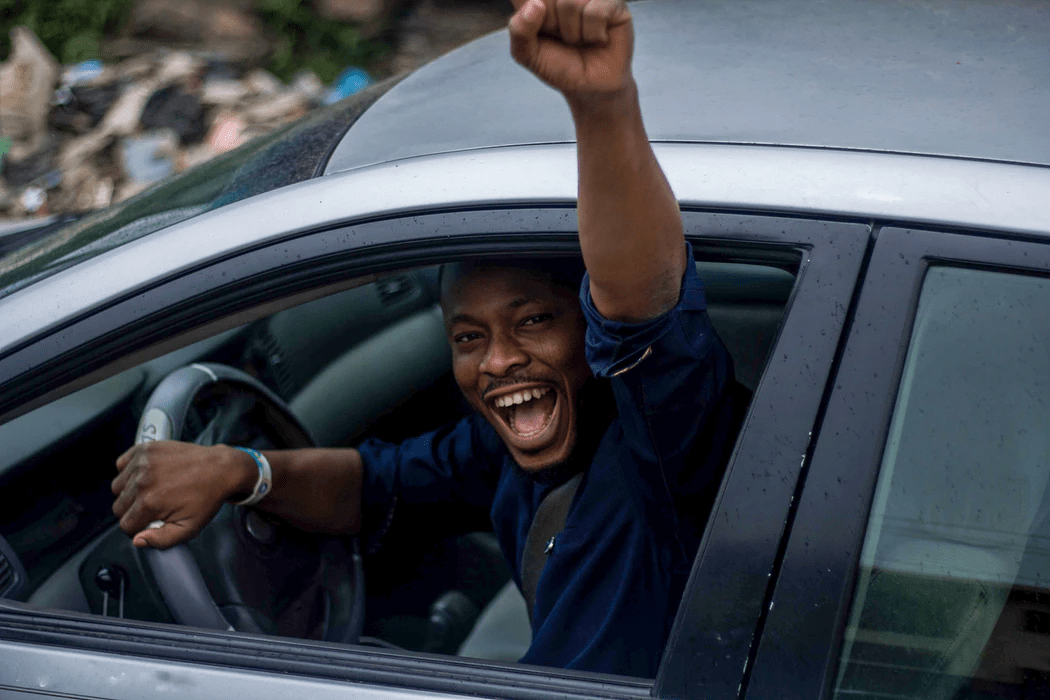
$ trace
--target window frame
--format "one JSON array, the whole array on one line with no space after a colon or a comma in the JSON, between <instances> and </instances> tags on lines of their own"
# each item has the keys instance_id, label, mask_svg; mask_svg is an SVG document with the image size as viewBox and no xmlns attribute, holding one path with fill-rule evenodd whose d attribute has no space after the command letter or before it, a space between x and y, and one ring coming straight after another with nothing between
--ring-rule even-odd
<instances>
[{"instance_id":1,"label":"window frame","mask_svg":"<svg viewBox=\"0 0 1050 700\"><path fill-rule=\"evenodd\" d=\"M182 662L217 664L242 673L278 672L307 677L380 684L404 689L528 698L557 693L586 697L736 697L756 629L799 472L799 455L806 450L870 236L869 223L690 210L682 212L687 236L697 250L715 251L724 243L800 260L797 280L730 463L704 539L655 682L460 659L412 657L359 648L336 649L314 642L244 636L100 619L0 604L0 640ZM279 302L346 279L465 255L535 251L555 253L577 250L575 208L566 206L527 206L514 208L425 212L300 233L193 269L133 292L0 358L0 416L10 417L161 353L172 337L222 329L222 317L242 323L255 309L281 307ZM745 518L729 515L743 503L755 503L755 478L766 483L760 517ZM701 619L711 630L733 630L723 641L718 634L696 634ZM797 407L786 421L778 407L789 398ZM726 575L747 585L725 588ZM739 594L727 606L726 590ZM32 396L17 395L31 385ZM716 607L719 616L704 617Z\"/></svg>"},{"instance_id":2,"label":"window frame","mask_svg":"<svg viewBox=\"0 0 1050 700\"><path fill-rule=\"evenodd\" d=\"M756 656L754 668L745 691L747 698L787 693L797 697L830 698L856 581L857 568L926 271L933 265L970 267L1023 274L1050 275L1050 242L1033 237L1010 237L994 232L958 232L888 227L876 231L875 241L841 357L803 477L799 497Z\"/></svg>"}]
</instances>

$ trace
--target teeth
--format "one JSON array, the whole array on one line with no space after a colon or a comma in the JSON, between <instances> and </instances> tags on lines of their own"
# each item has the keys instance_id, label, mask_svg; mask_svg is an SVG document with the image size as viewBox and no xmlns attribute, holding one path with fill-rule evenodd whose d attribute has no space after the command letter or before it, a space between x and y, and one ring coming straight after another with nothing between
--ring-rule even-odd
<instances>
[{"instance_id":1,"label":"teeth","mask_svg":"<svg viewBox=\"0 0 1050 700\"><path fill-rule=\"evenodd\" d=\"M496 398L494 402L497 407L507 407L529 401L535 398L540 398L548 393L550 389L546 387L544 388L535 388Z\"/></svg>"}]
</instances>

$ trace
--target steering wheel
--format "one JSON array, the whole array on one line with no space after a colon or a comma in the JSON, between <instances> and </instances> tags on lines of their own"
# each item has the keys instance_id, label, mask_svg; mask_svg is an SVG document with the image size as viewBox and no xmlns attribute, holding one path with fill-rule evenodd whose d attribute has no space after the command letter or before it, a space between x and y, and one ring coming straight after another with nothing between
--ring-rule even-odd
<instances>
[{"instance_id":1,"label":"steering wheel","mask_svg":"<svg viewBox=\"0 0 1050 700\"><path fill-rule=\"evenodd\" d=\"M357 540L306 534L286 525L275 518L252 508L226 504L192 541L163 550L148 548L140 551L172 616L180 624L206 628L324 639L332 642L357 643L364 621L364 573ZM208 445L223 443L262 449L311 447L313 439L283 401L254 377L221 364L191 364L167 374L149 397L139 424L135 443L173 439Z\"/></svg>"}]
</instances>

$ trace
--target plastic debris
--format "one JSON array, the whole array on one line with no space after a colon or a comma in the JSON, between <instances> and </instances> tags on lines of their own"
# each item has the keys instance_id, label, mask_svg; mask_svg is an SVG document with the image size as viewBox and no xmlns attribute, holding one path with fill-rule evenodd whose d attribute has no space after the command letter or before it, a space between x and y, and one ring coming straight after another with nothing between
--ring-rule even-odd
<instances>
[{"instance_id":1,"label":"plastic debris","mask_svg":"<svg viewBox=\"0 0 1050 700\"><path fill-rule=\"evenodd\" d=\"M103 63L98 60L86 60L68 67L62 71L61 81L63 86L72 87L89 81L98 77L103 73L104 67Z\"/></svg>"},{"instance_id":2,"label":"plastic debris","mask_svg":"<svg viewBox=\"0 0 1050 700\"><path fill-rule=\"evenodd\" d=\"M245 133L247 126L246 122L235 114L224 112L218 115L213 123L206 140L209 148L217 154L232 150L245 142Z\"/></svg>"},{"instance_id":3,"label":"plastic debris","mask_svg":"<svg viewBox=\"0 0 1050 700\"><path fill-rule=\"evenodd\" d=\"M179 137L175 130L167 130L145 133L139 136L126 138L121 141L122 166L129 180L137 184L148 185L174 173L175 169L174 159L176 155Z\"/></svg>"},{"instance_id":4,"label":"plastic debris","mask_svg":"<svg viewBox=\"0 0 1050 700\"><path fill-rule=\"evenodd\" d=\"M323 83L320 79L313 71L306 70L300 72L295 75L291 83L291 89L299 93L312 102L318 104L323 102L325 95L325 87Z\"/></svg>"},{"instance_id":5,"label":"plastic debris","mask_svg":"<svg viewBox=\"0 0 1050 700\"><path fill-rule=\"evenodd\" d=\"M289 121L306 114L307 100L299 92L289 91L260 102L244 112L246 118L250 121L258 123L265 123L277 121Z\"/></svg>"},{"instance_id":6,"label":"plastic debris","mask_svg":"<svg viewBox=\"0 0 1050 700\"><path fill-rule=\"evenodd\" d=\"M23 191L19 199L20 204L26 213L31 214L36 214L41 213L47 202L47 193L42 187L33 185L27 188Z\"/></svg>"},{"instance_id":7,"label":"plastic debris","mask_svg":"<svg viewBox=\"0 0 1050 700\"><path fill-rule=\"evenodd\" d=\"M124 91L107 112L100 126L102 132L108 135L130 135L134 133L139 125L142 114L148 100L155 90L155 85L151 82L146 83L134 84Z\"/></svg>"},{"instance_id":8,"label":"plastic debris","mask_svg":"<svg viewBox=\"0 0 1050 700\"><path fill-rule=\"evenodd\" d=\"M104 69L103 64L97 60L92 60L81 62L65 68L61 74L61 86L53 92L52 105L68 105L73 99L72 87L90 81L100 76Z\"/></svg>"},{"instance_id":9,"label":"plastic debris","mask_svg":"<svg viewBox=\"0 0 1050 700\"><path fill-rule=\"evenodd\" d=\"M367 87L372 81L369 75L361 68L352 67L344 70L334 82L324 97L323 104L331 104L351 95Z\"/></svg>"},{"instance_id":10,"label":"plastic debris","mask_svg":"<svg viewBox=\"0 0 1050 700\"><path fill-rule=\"evenodd\" d=\"M26 185L49 172L54 167L57 150L57 141L49 135L45 135L44 140L35 151L17 159L8 156L3 159L3 176L7 184L18 187Z\"/></svg>"},{"instance_id":11,"label":"plastic debris","mask_svg":"<svg viewBox=\"0 0 1050 700\"><path fill-rule=\"evenodd\" d=\"M31 155L44 145L48 131L48 118L54 86L58 78L58 65L42 43L25 27L16 27L10 33L12 47L9 60L0 67L0 132L12 140L6 159L18 161Z\"/></svg>"},{"instance_id":12,"label":"plastic debris","mask_svg":"<svg viewBox=\"0 0 1050 700\"><path fill-rule=\"evenodd\" d=\"M283 83L272 74L267 71L261 69L257 69L250 72L245 78L245 82L251 91L263 95L275 95L283 91L284 87Z\"/></svg>"},{"instance_id":13,"label":"plastic debris","mask_svg":"<svg viewBox=\"0 0 1050 700\"><path fill-rule=\"evenodd\" d=\"M201 104L227 106L234 105L244 100L250 92L250 88L243 82L232 78L209 78L204 81L200 99Z\"/></svg>"},{"instance_id":14,"label":"plastic debris","mask_svg":"<svg viewBox=\"0 0 1050 700\"><path fill-rule=\"evenodd\" d=\"M198 98L176 86L169 86L156 91L145 104L139 122L142 127L149 130L170 129L177 133L182 144L200 141L205 132L204 118L202 106Z\"/></svg>"}]
</instances>

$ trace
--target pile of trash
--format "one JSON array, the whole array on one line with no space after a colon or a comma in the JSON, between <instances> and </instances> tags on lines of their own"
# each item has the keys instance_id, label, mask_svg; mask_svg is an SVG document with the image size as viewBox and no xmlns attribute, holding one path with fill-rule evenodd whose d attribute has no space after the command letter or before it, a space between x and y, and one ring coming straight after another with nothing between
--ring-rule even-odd
<instances>
[{"instance_id":1,"label":"pile of trash","mask_svg":"<svg viewBox=\"0 0 1050 700\"><path fill-rule=\"evenodd\" d=\"M320 105L334 102L366 86L371 81L364 71L350 67L329 87L311 72L299 73L289 85L260 68L240 74L233 68L188 51L160 51L130 58L112 66L94 60L62 67L28 29L16 28L11 32L12 48L9 60L0 66L0 218L18 218L97 209L130 197L158 180L198 164L298 118Z\"/></svg>"}]
</instances>

